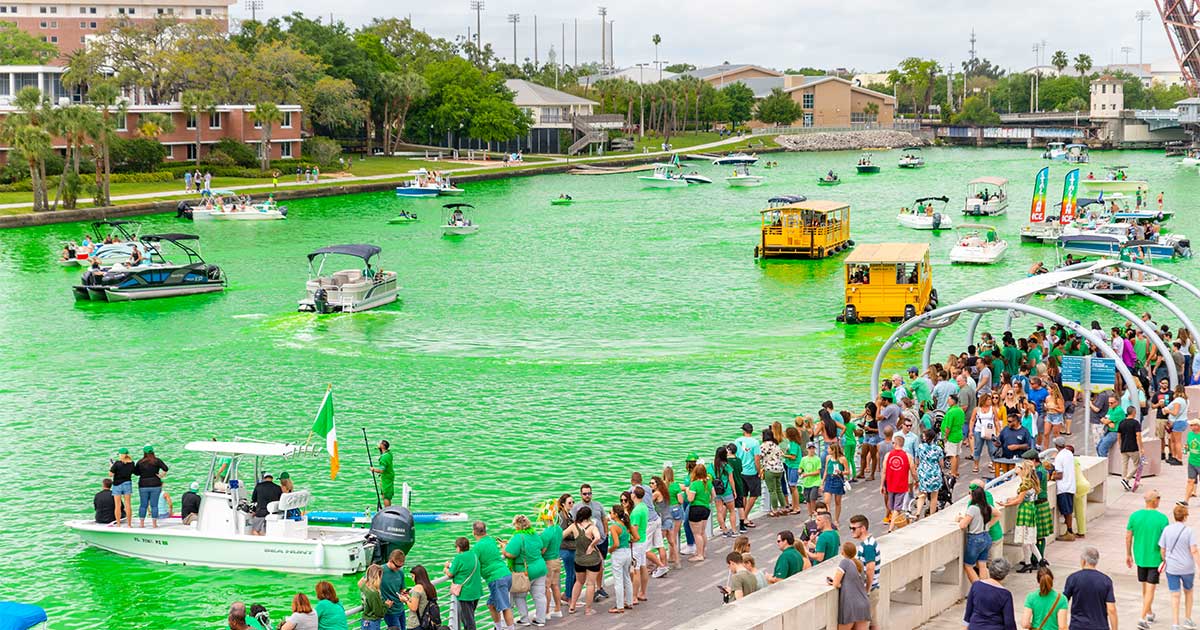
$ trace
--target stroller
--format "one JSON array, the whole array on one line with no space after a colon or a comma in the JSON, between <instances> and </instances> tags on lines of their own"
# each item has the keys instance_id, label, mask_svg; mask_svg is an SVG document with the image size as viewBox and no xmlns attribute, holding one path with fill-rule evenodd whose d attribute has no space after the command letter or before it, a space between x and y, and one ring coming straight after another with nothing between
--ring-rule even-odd
<instances>
[{"instance_id":1,"label":"stroller","mask_svg":"<svg viewBox=\"0 0 1200 630\"><path fill-rule=\"evenodd\" d=\"M949 507L953 502L953 492L956 485L957 479L947 474L946 470L943 466L940 470L942 482L941 488L937 491L937 509L940 511ZM904 506L910 520L916 520L917 515L917 499L915 496Z\"/></svg>"}]
</instances>

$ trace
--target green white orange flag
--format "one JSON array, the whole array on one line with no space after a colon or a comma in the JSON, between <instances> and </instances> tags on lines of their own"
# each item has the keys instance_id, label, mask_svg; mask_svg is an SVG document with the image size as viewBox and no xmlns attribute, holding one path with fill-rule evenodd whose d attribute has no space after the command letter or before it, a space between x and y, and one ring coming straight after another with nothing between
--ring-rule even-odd
<instances>
[{"instance_id":1,"label":"green white orange flag","mask_svg":"<svg viewBox=\"0 0 1200 630\"><path fill-rule=\"evenodd\" d=\"M339 459L337 437L334 419L334 409L331 385L326 394L312 426L311 432L324 438L326 443L326 449L330 457L330 478L335 480L339 469Z\"/></svg>"}]
</instances>

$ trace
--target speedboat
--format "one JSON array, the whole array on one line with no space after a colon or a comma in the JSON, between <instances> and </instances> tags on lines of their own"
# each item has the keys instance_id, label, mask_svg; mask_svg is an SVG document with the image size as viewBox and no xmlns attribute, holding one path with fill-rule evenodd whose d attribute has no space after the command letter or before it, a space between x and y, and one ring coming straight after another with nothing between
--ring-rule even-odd
<instances>
[{"instance_id":1,"label":"speedboat","mask_svg":"<svg viewBox=\"0 0 1200 630\"><path fill-rule=\"evenodd\" d=\"M414 222L418 220L417 215L406 210L401 210L397 216L388 221L389 224L404 224Z\"/></svg>"},{"instance_id":2,"label":"speedboat","mask_svg":"<svg viewBox=\"0 0 1200 630\"><path fill-rule=\"evenodd\" d=\"M447 196L458 196L463 194L466 191L453 185L449 176L440 176L435 178L434 183L438 186L439 194Z\"/></svg>"},{"instance_id":3,"label":"speedboat","mask_svg":"<svg viewBox=\"0 0 1200 630\"><path fill-rule=\"evenodd\" d=\"M435 197L441 194L441 189L437 184L429 182L423 178L416 180L403 182L395 188L395 195L402 197Z\"/></svg>"},{"instance_id":4,"label":"speedboat","mask_svg":"<svg viewBox=\"0 0 1200 630\"><path fill-rule=\"evenodd\" d=\"M1062 224L1058 215L1046 216L1044 221L1028 223L1020 229L1020 237L1023 242L1040 242L1054 244L1060 236L1079 234L1081 226L1093 226L1111 219L1105 211L1104 197L1095 198L1078 198L1076 207L1077 219L1072 223L1066 225ZM1091 206L1096 207L1088 211Z\"/></svg>"},{"instance_id":5,"label":"speedboat","mask_svg":"<svg viewBox=\"0 0 1200 630\"><path fill-rule=\"evenodd\" d=\"M950 198L943 196L917 198L911 207L902 208L897 217L898 222L905 227L918 230L934 230L949 229L953 227L951 219L946 210Z\"/></svg>"},{"instance_id":6,"label":"speedboat","mask_svg":"<svg viewBox=\"0 0 1200 630\"><path fill-rule=\"evenodd\" d=\"M382 251L378 246L367 244L348 244L325 247L308 254L309 278L306 284L306 297L299 302L298 310L302 312L329 313L351 313L363 311L396 301L399 290L396 272L373 268L372 259ZM364 267L343 270L324 275L324 266L330 254L349 256L361 259ZM314 268L313 261L320 256L320 263Z\"/></svg>"},{"instance_id":7,"label":"speedboat","mask_svg":"<svg viewBox=\"0 0 1200 630\"><path fill-rule=\"evenodd\" d=\"M747 154L743 152L738 152L725 155L717 158L713 160L712 164L716 166L741 165L754 165L758 160L756 155Z\"/></svg>"},{"instance_id":8,"label":"speedboat","mask_svg":"<svg viewBox=\"0 0 1200 630\"><path fill-rule=\"evenodd\" d=\"M1066 251L1085 254L1112 256L1118 256L1124 248L1134 248L1148 260L1170 260L1176 257L1191 258L1190 239L1180 234L1170 234L1160 235L1154 240L1135 240L1130 238L1132 225L1126 223L1112 223L1090 228L1080 229L1078 234L1060 236L1057 242Z\"/></svg>"},{"instance_id":9,"label":"speedboat","mask_svg":"<svg viewBox=\"0 0 1200 630\"><path fill-rule=\"evenodd\" d=\"M904 168L913 169L925 166L925 160L923 156L921 148L913 146L904 148L898 163L899 168Z\"/></svg>"},{"instance_id":10,"label":"speedboat","mask_svg":"<svg viewBox=\"0 0 1200 630\"><path fill-rule=\"evenodd\" d=\"M713 180L695 171L694 172L682 174L681 177L690 184L709 184L713 183Z\"/></svg>"},{"instance_id":11,"label":"speedboat","mask_svg":"<svg viewBox=\"0 0 1200 630\"><path fill-rule=\"evenodd\" d=\"M762 176L752 175L749 171L749 165L745 164L736 165L733 174L725 179L729 186L734 187L753 187L760 186L763 182L764 178Z\"/></svg>"},{"instance_id":12,"label":"speedboat","mask_svg":"<svg viewBox=\"0 0 1200 630\"><path fill-rule=\"evenodd\" d=\"M991 264L1000 260L1004 255L1007 249L1007 242L998 238L994 227L980 224L965 224L957 227L958 240L951 250L949 256L951 263L964 264Z\"/></svg>"},{"instance_id":13,"label":"speedboat","mask_svg":"<svg viewBox=\"0 0 1200 630\"><path fill-rule=\"evenodd\" d=\"M1196 166L1200 165L1200 148L1188 148L1185 155L1179 162L1180 165L1189 166Z\"/></svg>"},{"instance_id":14,"label":"speedboat","mask_svg":"<svg viewBox=\"0 0 1200 630\"><path fill-rule=\"evenodd\" d=\"M279 206L272 198L256 204L238 203L227 205L218 204L208 208L193 209L191 219L196 220L281 220L287 218L287 208Z\"/></svg>"},{"instance_id":15,"label":"speedboat","mask_svg":"<svg viewBox=\"0 0 1200 630\"><path fill-rule=\"evenodd\" d=\"M81 277L80 284L72 287L76 300L108 301L113 302L179 296L224 291L227 281L220 267L205 262L197 250L188 245L188 241L198 241L199 237L195 235L173 234L144 235L141 240L146 245L148 264L133 265L117 264L108 269L88 269ZM170 243L187 255L189 261L184 264L172 263L163 258L161 252L163 243Z\"/></svg>"},{"instance_id":16,"label":"speedboat","mask_svg":"<svg viewBox=\"0 0 1200 630\"><path fill-rule=\"evenodd\" d=\"M1085 144L1068 144L1065 148L1065 154L1064 158L1068 163L1081 164L1090 162L1089 147Z\"/></svg>"},{"instance_id":17,"label":"speedboat","mask_svg":"<svg viewBox=\"0 0 1200 630\"><path fill-rule=\"evenodd\" d=\"M655 164L651 175L642 175L636 176L644 187L659 188L681 188L689 186L689 182L681 176L677 175L673 175L670 171L675 168L673 164Z\"/></svg>"},{"instance_id":18,"label":"speedboat","mask_svg":"<svg viewBox=\"0 0 1200 630\"><path fill-rule=\"evenodd\" d=\"M860 159L856 165L856 169L859 174L871 174L880 172L880 166L872 162L872 155L869 153L865 153L860 156Z\"/></svg>"},{"instance_id":19,"label":"speedboat","mask_svg":"<svg viewBox=\"0 0 1200 630\"><path fill-rule=\"evenodd\" d=\"M93 261L99 261L100 267L106 269L116 264L128 262L133 256L135 247L145 253L145 243L139 243L137 234L140 230L140 223L128 220L102 220L91 223L95 241L86 240L78 244L71 242L64 243L64 253L59 260L59 264L65 267L88 266ZM100 235L106 226L109 233L101 240Z\"/></svg>"},{"instance_id":20,"label":"speedboat","mask_svg":"<svg viewBox=\"0 0 1200 630\"><path fill-rule=\"evenodd\" d=\"M1043 159L1058 160L1066 160L1067 152L1063 142L1048 142L1042 156Z\"/></svg>"},{"instance_id":21,"label":"speedboat","mask_svg":"<svg viewBox=\"0 0 1200 630\"><path fill-rule=\"evenodd\" d=\"M473 210L475 207L469 204L456 203L443 205L444 222L441 229L444 236L459 236L473 234L479 231L479 226L470 219L465 211L467 209Z\"/></svg>"},{"instance_id":22,"label":"speedboat","mask_svg":"<svg viewBox=\"0 0 1200 630\"><path fill-rule=\"evenodd\" d=\"M968 194L964 205L963 214L970 216L993 216L1006 213L1008 201L1006 189L1007 179L1000 177L980 177L968 183Z\"/></svg>"},{"instance_id":23,"label":"speedboat","mask_svg":"<svg viewBox=\"0 0 1200 630\"><path fill-rule=\"evenodd\" d=\"M251 441L196 441L187 444L184 450L209 456L211 464L206 466L199 510L196 520L186 524L177 518L160 519L157 528L127 528L95 523L94 519L69 520L64 525L79 536L85 544L125 556L162 563L238 569L256 569L308 574L350 575L363 571L372 561L376 548L371 536L376 530L312 526L303 515L289 517L288 511L302 510L311 502L312 494L307 490L288 492L266 506L265 535L252 535L249 530L251 490L264 474L263 459L291 461L294 456L316 452L315 447L294 444ZM387 508L380 516L389 515L394 508ZM273 461L271 469L283 462ZM406 534L411 539L411 525Z\"/></svg>"},{"instance_id":24,"label":"speedboat","mask_svg":"<svg viewBox=\"0 0 1200 630\"><path fill-rule=\"evenodd\" d=\"M1111 194L1115 192L1135 194L1139 191L1145 196L1149 193L1148 181L1140 180L1134 180L1114 178L1110 179L1089 179L1085 178L1080 180L1082 190L1086 192ZM1118 171L1122 176L1124 171Z\"/></svg>"}]
</instances>

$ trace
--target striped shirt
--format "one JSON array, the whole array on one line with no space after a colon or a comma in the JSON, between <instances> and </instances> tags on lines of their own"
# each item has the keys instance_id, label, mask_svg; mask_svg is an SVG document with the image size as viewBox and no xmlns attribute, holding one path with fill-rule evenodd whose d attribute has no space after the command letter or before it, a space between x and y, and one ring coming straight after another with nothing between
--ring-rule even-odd
<instances>
[{"instance_id":1,"label":"striped shirt","mask_svg":"<svg viewBox=\"0 0 1200 630\"><path fill-rule=\"evenodd\" d=\"M864 568L869 562L874 562L874 569L871 583L870 590L877 590L879 587L879 578L880 566L882 561L881 556L876 539L872 536L868 535L866 539L858 542L857 559L863 564Z\"/></svg>"}]
</instances>

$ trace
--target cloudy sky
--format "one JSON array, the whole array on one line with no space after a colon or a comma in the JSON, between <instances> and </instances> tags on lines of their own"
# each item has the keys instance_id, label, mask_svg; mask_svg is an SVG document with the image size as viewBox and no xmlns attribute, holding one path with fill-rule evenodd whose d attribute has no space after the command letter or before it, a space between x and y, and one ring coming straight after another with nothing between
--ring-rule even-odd
<instances>
[{"instance_id":1,"label":"cloudy sky","mask_svg":"<svg viewBox=\"0 0 1200 630\"><path fill-rule=\"evenodd\" d=\"M779 68L809 66L822 68L843 67L872 72L893 67L900 58L915 55L958 64L968 56L970 30L976 30L978 54L1008 69L1023 69L1034 64L1033 44L1045 40L1049 51L1087 52L1097 64L1124 63L1123 46L1132 48L1128 60L1137 63L1139 30L1134 14L1139 8L1152 12L1145 24L1144 58L1147 63L1174 63L1169 45L1152 1L1093 0L1085 4L1039 0L934 3L930 0L859 0L852 2L697 0L670 3L657 0L600 0L596 3L548 2L541 0L485 0L482 24L483 37L506 59L513 55L513 30L506 15L520 14L517 32L517 58L533 57L534 19L537 15L539 57L544 59L551 45L561 53L562 30L565 23L567 61L575 59L574 26L578 19L578 59L582 62L600 58L599 2L603 2L612 21L616 65L623 66L654 61L653 33L661 35L660 58L672 62L685 61L701 66L724 62L753 63ZM265 14L278 15L298 10L311 15L330 15L351 25L366 23L387 5L431 34L450 38L474 30L475 18L467 0L385 3L375 0L293 0L287 4L266 0ZM238 4L233 13L238 18L248 13Z\"/></svg>"}]
</instances>

